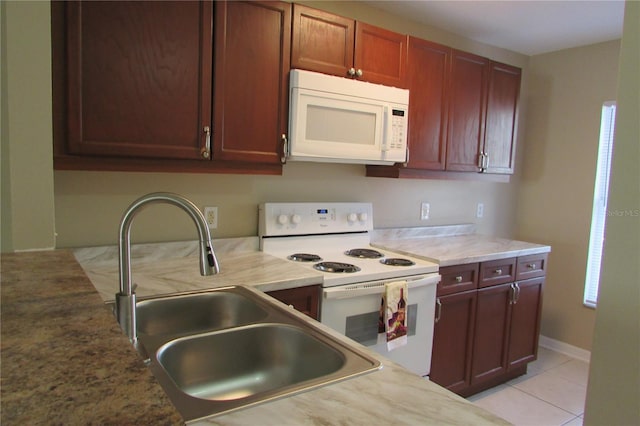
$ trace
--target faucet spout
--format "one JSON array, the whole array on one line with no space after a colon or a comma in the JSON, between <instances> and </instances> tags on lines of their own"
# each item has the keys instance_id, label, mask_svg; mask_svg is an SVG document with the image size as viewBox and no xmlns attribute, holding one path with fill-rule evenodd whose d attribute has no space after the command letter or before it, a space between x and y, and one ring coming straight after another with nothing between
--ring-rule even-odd
<instances>
[{"instance_id":1,"label":"faucet spout","mask_svg":"<svg viewBox=\"0 0 640 426\"><path fill-rule=\"evenodd\" d=\"M136 344L137 338L135 309L136 299L132 283L131 266L131 253L130 232L133 219L138 212L148 204L157 203L165 203L175 205L187 213L195 223L199 238L199 259L201 275L206 276L218 273L220 269L217 258L213 249L210 233L206 220L198 208L190 201L178 194L159 192L145 195L132 203L124 213L120 223L119 234L119 291L116 295L116 316L123 330L132 342Z\"/></svg>"}]
</instances>

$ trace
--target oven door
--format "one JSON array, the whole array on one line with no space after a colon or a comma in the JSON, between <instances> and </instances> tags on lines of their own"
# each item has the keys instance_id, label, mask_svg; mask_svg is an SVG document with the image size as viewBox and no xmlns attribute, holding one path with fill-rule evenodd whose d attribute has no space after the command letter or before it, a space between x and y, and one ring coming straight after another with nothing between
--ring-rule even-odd
<instances>
[{"instance_id":1,"label":"oven door","mask_svg":"<svg viewBox=\"0 0 640 426\"><path fill-rule=\"evenodd\" d=\"M429 374L431 359L435 306L436 285L440 280L440 274L430 274L406 278L408 285L408 344L388 352L385 333L378 333L378 322L384 285L391 280L362 283L323 289L323 297L321 309L321 322L333 329L364 345L415 373L424 376Z\"/></svg>"}]
</instances>

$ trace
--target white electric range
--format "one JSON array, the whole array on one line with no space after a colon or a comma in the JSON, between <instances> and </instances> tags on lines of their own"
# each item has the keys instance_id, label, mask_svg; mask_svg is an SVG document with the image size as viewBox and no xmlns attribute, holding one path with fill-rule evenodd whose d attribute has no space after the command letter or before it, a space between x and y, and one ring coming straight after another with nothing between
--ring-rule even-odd
<instances>
[{"instance_id":1,"label":"white electric range","mask_svg":"<svg viewBox=\"0 0 640 426\"><path fill-rule=\"evenodd\" d=\"M320 309L320 320L324 324L367 346L420 375L429 375L433 332L436 286L440 279L437 264L384 250L373 248L370 244L370 233L373 229L373 213L371 203L334 203L313 202L309 203L264 203L259 206L259 234L261 251L323 273L323 292ZM405 280L408 286L408 344L388 352L384 333L377 333L382 293L386 282Z\"/></svg>"}]
</instances>

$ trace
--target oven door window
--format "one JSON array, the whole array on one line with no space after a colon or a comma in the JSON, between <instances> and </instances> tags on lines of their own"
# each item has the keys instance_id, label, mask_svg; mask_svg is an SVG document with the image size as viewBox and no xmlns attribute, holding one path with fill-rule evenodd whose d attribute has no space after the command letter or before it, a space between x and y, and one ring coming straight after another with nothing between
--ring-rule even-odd
<instances>
[{"instance_id":1,"label":"oven door window","mask_svg":"<svg viewBox=\"0 0 640 426\"><path fill-rule=\"evenodd\" d=\"M372 346L378 343L378 331L379 311L375 311L346 317L345 335L350 338L366 346ZM416 334L417 314L417 304L413 304L408 306L407 322L409 330L407 335L412 336Z\"/></svg>"}]
</instances>

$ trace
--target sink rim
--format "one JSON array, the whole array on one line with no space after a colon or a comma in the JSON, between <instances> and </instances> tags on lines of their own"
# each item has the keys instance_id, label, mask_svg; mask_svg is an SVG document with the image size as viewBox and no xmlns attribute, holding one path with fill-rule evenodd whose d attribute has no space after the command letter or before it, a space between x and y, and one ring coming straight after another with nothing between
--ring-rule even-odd
<instances>
[{"instance_id":1,"label":"sink rim","mask_svg":"<svg viewBox=\"0 0 640 426\"><path fill-rule=\"evenodd\" d=\"M312 390L379 370L383 367L381 362L374 356L360 349L358 343L335 337L328 331L324 330L303 314L251 287L237 285L221 287L205 291L186 292L154 297L152 298L172 297L188 294L196 295L224 291L238 291L244 293L251 301L260 305L269 315L262 320L249 324L216 330L194 333L187 333L168 338L140 335L138 350L157 380L176 408L187 422L213 417ZM340 369L328 375L302 382L295 386L285 386L267 394L258 394L235 400L208 400L195 397L181 390L165 370L158 358L159 349L172 342L197 338L204 335L234 332L236 330L254 327L262 324L283 325L296 328L325 344L347 359Z\"/></svg>"}]
</instances>

